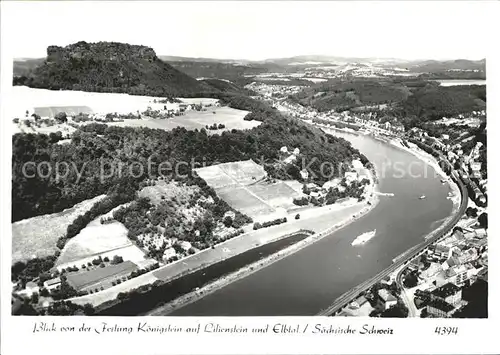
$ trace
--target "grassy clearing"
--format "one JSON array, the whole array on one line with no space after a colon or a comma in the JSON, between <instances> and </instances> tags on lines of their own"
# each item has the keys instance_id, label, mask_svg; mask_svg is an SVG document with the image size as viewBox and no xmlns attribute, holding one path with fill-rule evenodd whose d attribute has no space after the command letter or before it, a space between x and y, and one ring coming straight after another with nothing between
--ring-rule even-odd
<instances>
[{"instance_id":1,"label":"grassy clearing","mask_svg":"<svg viewBox=\"0 0 500 355\"><path fill-rule=\"evenodd\" d=\"M73 262L79 261L84 258L91 257L95 258L96 256L104 253L133 245L127 236L128 231L120 222L113 222L105 224L101 224L94 221L85 228L76 236L68 241L61 253L56 263L57 266Z\"/></svg>"},{"instance_id":2,"label":"grassy clearing","mask_svg":"<svg viewBox=\"0 0 500 355\"><path fill-rule=\"evenodd\" d=\"M249 190L260 198L267 202L269 204L275 207L279 207L288 208L293 207L293 198L301 195L289 186L283 182L272 183L261 182L247 187Z\"/></svg>"},{"instance_id":3,"label":"grassy clearing","mask_svg":"<svg viewBox=\"0 0 500 355\"><path fill-rule=\"evenodd\" d=\"M146 127L154 129L158 129L171 130L177 127L183 127L190 130L206 128L206 125L219 124L224 124L226 128L215 130L209 130L208 133L219 133L225 130L238 129L238 130L249 129L258 126L262 122L254 121L246 121L243 119L248 113L248 111L239 110L227 107L219 107L215 108L210 108L206 111L199 111L191 110L180 116L176 116L170 119L129 119L119 122L108 123L108 124L123 127Z\"/></svg>"},{"instance_id":4,"label":"grassy clearing","mask_svg":"<svg viewBox=\"0 0 500 355\"><path fill-rule=\"evenodd\" d=\"M216 190L217 194L232 207L241 212L248 215L253 218L256 218L262 215L270 214L275 212L274 208L273 208L250 193L245 187L232 187Z\"/></svg>"},{"instance_id":5,"label":"grassy clearing","mask_svg":"<svg viewBox=\"0 0 500 355\"><path fill-rule=\"evenodd\" d=\"M214 188L219 188L237 184L240 185L247 185L255 182L265 177L266 173L263 167L251 160L246 161L230 162L197 169L194 169L198 175L207 182L207 184Z\"/></svg>"},{"instance_id":6,"label":"grassy clearing","mask_svg":"<svg viewBox=\"0 0 500 355\"><path fill-rule=\"evenodd\" d=\"M101 195L91 199L87 200L61 212L52 214L39 216L19 221L12 224L12 262L26 260L35 256L40 257L51 255L57 250L56 243L59 237L65 234L67 228L77 216L85 213L97 202L105 197L105 195Z\"/></svg>"},{"instance_id":7,"label":"grassy clearing","mask_svg":"<svg viewBox=\"0 0 500 355\"><path fill-rule=\"evenodd\" d=\"M196 186L190 186L182 185L174 181L167 182L160 180L161 181L156 181L155 185L145 187L139 191L139 197L144 197L150 199L151 203L157 205L166 200L173 199L178 201L181 203L186 204L195 193L201 190Z\"/></svg>"}]
</instances>

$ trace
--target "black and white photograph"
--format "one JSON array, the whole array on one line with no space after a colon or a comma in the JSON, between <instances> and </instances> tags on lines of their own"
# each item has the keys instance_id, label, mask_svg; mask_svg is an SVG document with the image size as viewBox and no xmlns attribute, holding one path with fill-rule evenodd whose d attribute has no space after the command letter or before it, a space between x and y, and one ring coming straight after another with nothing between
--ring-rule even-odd
<instances>
[{"instance_id":1,"label":"black and white photograph","mask_svg":"<svg viewBox=\"0 0 500 355\"><path fill-rule=\"evenodd\" d=\"M3 288L2 299L10 298L10 317L28 316L141 317L281 317L298 316L349 317L376 321L380 318L486 319L489 315L488 296L489 253L488 214L487 94L488 28L483 16L486 8L465 2L437 2L429 7L414 1L406 6L399 2L168 2L12 1L2 4L2 22L18 23L7 41L2 37L2 67L8 63L8 88L2 87L2 136L10 151L1 161L10 198L3 198L3 250L10 258L10 270L1 270L9 290ZM210 332L239 332L212 322ZM443 327L435 332L457 333L457 327ZM296 329L283 325L282 334Z\"/></svg>"}]
</instances>

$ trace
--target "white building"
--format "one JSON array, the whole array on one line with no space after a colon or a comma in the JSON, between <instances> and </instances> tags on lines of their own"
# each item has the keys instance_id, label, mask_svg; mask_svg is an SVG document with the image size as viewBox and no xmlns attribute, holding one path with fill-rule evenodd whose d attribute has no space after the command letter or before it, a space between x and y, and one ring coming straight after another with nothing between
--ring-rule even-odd
<instances>
[{"instance_id":1,"label":"white building","mask_svg":"<svg viewBox=\"0 0 500 355\"><path fill-rule=\"evenodd\" d=\"M393 306L395 306L397 303L397 299L390 293L385 289L381 289L377 291L380 299L384 304L386 310Z\"/></svg>"},{"instance_id":2,"label":"white building","mask_svg":"<svg viewBox=\"0 0 500 355\"><path fill-rule=\"evenodd\" d=\"M180 246L184 251L188 251L192 246L190 242L186 241L182 241L180 244Z\"/></svg>"},{"instance_id":3,"label":"white building","mask_svg":"<svg viewBox=\"0 0 500 355\"><path fill-rule=\"evenodd\" d=\"M174 248L170 247L170 248L165 249L162 259L166 262L173 257L176 256L176 250L175 252Z\"/></svg>"},{"instance_id":4,"label":"white building","mask_svg":"<svg viewBox=\"0 0 500 355\"><path fill-rule=\"evenodd\" d=\"M55 289L61 285L61 280L58 276L57 278L51 279L44 282L44 286L49 292L54 289Z\"/></svg>"}]
</instances>

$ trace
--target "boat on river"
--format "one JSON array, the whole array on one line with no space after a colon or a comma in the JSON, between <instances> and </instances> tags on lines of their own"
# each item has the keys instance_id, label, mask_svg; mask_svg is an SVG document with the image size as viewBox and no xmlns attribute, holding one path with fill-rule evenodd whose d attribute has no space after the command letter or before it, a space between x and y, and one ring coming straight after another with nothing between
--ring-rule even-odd
<instances>
[{"instance_id":1,"label":"boat on river","mask_svg":"<svg viewBox=\"0 0 500 355\"><path fill-rule=\"evenodd\" d=\"M375 230L364 233L360 235L353 241L351 245L354 246L362 245L364 244L374 237L376 233L376 228Z\"/></svg>"},{"instance_id":2,"label":"boat on river","mask_svg":"<svg viewBox=\"0 0 500 355\"><path fill-rule=\"evenodd\" d=\"M426 197L427 196L423 195L418 198L421 200L422 200L426 198Z\"/></svg>"}]
</instances>

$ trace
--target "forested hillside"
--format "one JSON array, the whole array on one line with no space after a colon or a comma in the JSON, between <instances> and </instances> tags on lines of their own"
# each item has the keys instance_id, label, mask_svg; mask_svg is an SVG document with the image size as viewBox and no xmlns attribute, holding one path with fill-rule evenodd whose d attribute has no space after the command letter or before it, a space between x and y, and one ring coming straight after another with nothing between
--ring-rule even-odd
<instances>
[{"instance_id":1,"label":"forested hillside","mask_svg":"<svg viewBox=\"0 0 500 355\"><path fill-rule=\"evenodd\" d=\"M198 81L159 59L152 48L113 42L103 42L93 43L79 42L65 47L50 46L47 50L47 57L44 63L22 76L14 77L14 85L24 85L35 88L74 90L101 92L127 93L136 95L163 96L167 97L180 96L207 91L207 92L216 91L213 87Z\"/></svg>"},{"instance_id":2,"label":"forested hillside","mask_svg":"<svg viewBox=\"0 0 500 355\"><path fill-rule=\"evenodd\" d=\"M188 131L182 127L169 131L141 128L128 128L110 127L104 124L90 124L75 132L70 143L62 145L51 143L48 136L41 134L17 134L13 136L13 157L12 220L14 221L38 215L60 211L81 201L110 191L118 185L128 184L131 189L137 189L140 182L146 178L158 176L158 167L161 162L167 162L171 168L169 172L173 178L183 179L181 175L188 179L192 169L191 165L176 165L180 162L196 162L209 164L251 159L264 164L269 173L276 178L300 178L299 172L302 168L302 157L316 175L312 177L315 181L327 181L320 173L320 163L328 161L337 169L340 163L359 157L366 163L365 158L345 140L325 134L296 120L283 117L269 108L267 119L262 116L263 124L251 130L225 132L220 135L208 135L205 130ZM279 150L283 145L300 148L301 155L296 162L286 165L279 165ZM43 178L33 169L44 161L49 162L52 169L50 176ZM55 174L55 165L69 163L69 173L58 178ZM25 170L27 174L22 173L25 162L35 162ZM172 173L175 166L179 166L178 174ZM121 175L117 173L121 163ZM145 170L140 174L140 166ZM48 172L46 167L43 175Z\"/></svg>"}]
</instances>

